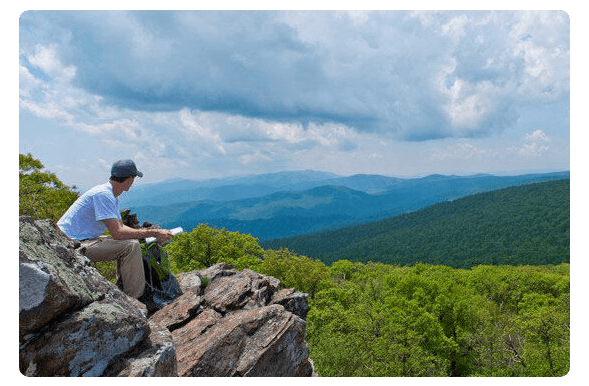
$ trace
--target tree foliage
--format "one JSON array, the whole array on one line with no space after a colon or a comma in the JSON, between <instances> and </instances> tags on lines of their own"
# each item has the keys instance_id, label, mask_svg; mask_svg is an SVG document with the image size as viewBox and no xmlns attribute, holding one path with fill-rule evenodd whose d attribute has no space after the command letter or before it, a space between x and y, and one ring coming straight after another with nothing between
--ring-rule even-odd
<instances>
[{"instance_id":1,"label":"tree foliage","mask_svg":"<svg viewBox=\"0 0 589 386\"><path fill-rule=\"evenodd\" d=\"M260 262L263 250L253 236L211 227L205 224L201 224L189 232L177 235L173 243L168 244L165 248L172 266L172 271L176 273L207 268L220 262L224 262L235 265L239 269L246 267L255 268Z\"/></svg>"},{"instance_id":2,"label":"tree foliage","mask_svg":"<svg viewBox=\"0 0 589 386\"><path fill-rule=\"evenodd\" d=\"M309 257L297 255L285 249L276 251L272 250L265 250L263 256L263 261L256 267L259 273L279 278L285 287L296 288L301 291L309 294L312 299L318 291L331 285L329 272L325 264L318 260L309 259Z\"/></svg>"},{"instance_id":3,"label":"tree foliage","mask_svg":"<svg viewBox=\"0 0 589 386\"><path fill-rule=\"evenodd\" d=\"M232 264L238 269L248 268L261 273L279 278L286 287L295 287L313 296L321 287L323 282L329 279L328 270L324 263L304 256L300 256L286 250L264 250L253 236L211 227L206 224L201 224L190 232L177 235L172 242L165 247L174 273L185 272L203 269L221 262Z\"/></svg>"},{"instance_id":4,"label":"tree foliage","mask_svg":"<svg viewBox=\"0 0 589 386\"><path fill-rule=\"evenodd\" d=\"M308 316L307 338L311 355L321 376L562 376L568 372L570 336L569 285L568 263L556 267L510 266L482 266L467 270L418 264L412 267L400 267L377 263L358 265L344 281L338 271L338 285L317 293Z\"/></svg>"},{"instance_id":5,"label":"tree foliage","mask_svg":"<svg viewBox=\"0 0 589 386\"><path fill-rule=\"evenodd\" d=\"M19 215L31 216L35 219L50 219L56 222L78 197L78 193L74 191L75 187L69 187L65 185L59 180L55 174L43 170L44 167L40 160L34 158L31 154L19 154Z\"/></svg>"}]
</instances>

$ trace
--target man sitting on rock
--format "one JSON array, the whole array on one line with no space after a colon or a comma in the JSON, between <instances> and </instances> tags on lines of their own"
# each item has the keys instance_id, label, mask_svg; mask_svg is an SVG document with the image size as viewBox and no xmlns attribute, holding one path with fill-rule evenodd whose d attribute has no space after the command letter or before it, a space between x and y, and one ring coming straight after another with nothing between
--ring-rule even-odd
<instances>
[{"instance_id":1,"label":"man sitting on rock","mask_svg":"<svg viewBox=\"0 0 589 386\"><path fill-rule=\"evenodd\" d=\"M122 160L114 163L111 170L111 176L109 182L94 187L79 197L59 220L57 226L70 238L80 242L84 255L94 262L116 260L116 276L122 280L124 293L135 298L140 298L144 292L145 286L145 277L142 259L142 253L138 239L150 237L155 237L158 242L167 242L172 236L172 232L165 229L134 229L123 224L118 205L118 196L129 190L135 178L143 176L132 160ZM110 236L102 236L106 230L110 231Z\"/></svg>"}]
</instances>

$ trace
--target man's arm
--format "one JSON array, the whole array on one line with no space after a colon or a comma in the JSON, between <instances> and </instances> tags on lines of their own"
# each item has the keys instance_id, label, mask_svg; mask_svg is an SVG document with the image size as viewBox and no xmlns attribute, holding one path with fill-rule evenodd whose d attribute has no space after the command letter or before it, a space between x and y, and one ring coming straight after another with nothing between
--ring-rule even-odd
<instances>
[{"instance_id":1,"label":"man's arm","mask_svg":"<svg viewBox=\"0 0 589 386\"><path fill-rule=\"evenodd\" d=\"M166 229L147 229L149 228L135 229L124 225L122 221L118 219L113 218L102 220L108 229L113 239L117 240L126 239L141 239L149 237L155 237L159 243L168 241L173 235L171 231Z\"/></svg>"}]
</instances>

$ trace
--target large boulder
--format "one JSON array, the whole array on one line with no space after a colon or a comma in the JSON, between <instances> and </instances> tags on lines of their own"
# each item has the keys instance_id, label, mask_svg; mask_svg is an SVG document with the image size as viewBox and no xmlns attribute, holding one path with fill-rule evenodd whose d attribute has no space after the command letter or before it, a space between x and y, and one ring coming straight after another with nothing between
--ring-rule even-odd
<instances>
[{"instance_id":1,"label":"large boulder","mask_svg":"<svg viewBox=\"0 0 589 386\"><path fill-rule=\"evenodd\" d=\"M116 361L104 372L103 376L130 376L137 377L141 376L152 377L174 377L177 373L177 364L175 347L169 330L150 320L149 322L150 332L149 337L131 351L120 357L120 360Z\"/></svg>"},{"instance_id":2,"label":"large boulder","mask_svg":"<svg viewBox=\"0 0 589 386\"><path fill-rule=\"evenodd\" d=\"M30 217L21 217L19 223L19 339L42 326L54 318L71 309L78 309L100 299L104 293L103 282L99 277L98 273L87 269L82 259L75 259L73 250L68 248L68 239L48 221L40 221L34 222Z\"/></svg>"},{"instance_id":3,"label":"large boulder","mask_svg":"<svg viewBox=\"0 0 589 386\"><path fill-rule=\"evenodd\" d=\"M285 311L281 304L232 312L224 316L211 309L207 309L183 327L171 332L178 351L178 376L273 376L312 376L312 367L308 359L308 351L304 340L305 328L304 321L293 314Z\"/></svg>"},{"instance_id":4,"label":"large boulder","mask_svg":"<svg viewBox=\"0 0 589 386\"><path fill-rule=\"evenodd\" d=\"M105 279L89 264L88 260L73 249L69 239L49 220L35 221L28 217L19 217L19 366L22 373L28 376L89 376L120 375L113 371L116 366L122 374L160 375L175 376L177 372L174 346L170 335L155 337L155 331L147 319L145 307L139 302L121 292L116 286ZM157 352L147 361L139 362L129 360L134 357L140 358L153 351ZM127 368L121 367L122 358L129 359Z\"/></svg>"},{"instance_id":5,"label":"large boulder","mask_svg":"<svg viewBox=\"0 0 589 386\"><path fill-rule=\"evenodd\" d=\"M304 339L306 326L305 318L287 310L276 302L297 303L297 299L304 299L305 305L299 308L306 309L306 296L297 297L292 290L279 291L280 281L275 278L262 275L248 269L238 272L229 264L221 263L197 273L203 279L207 279L208 283L199 297L196 290L186 292L171 304L154 314L151 319L163 325L171 331L178 355L178 376L312 376L313 369L308 357L308 348ZM180 277L186 283L185 277Z\"/></svg>"},{"instance_id":6,"label":"large boulder","mask_svg":"<svg viewBox=\"0 0 589 386\"><path fill-rule=\"evenodd\" d=\"M100 376L117 357L130 351L144 339L149 334L150 330L146 319L124 309L114 302L104 300L91 303L87 306L68 314L61 320L52 323L23 344L20 351L20 367L24 374L30 376Z\"/></svg>"}]
</instances>

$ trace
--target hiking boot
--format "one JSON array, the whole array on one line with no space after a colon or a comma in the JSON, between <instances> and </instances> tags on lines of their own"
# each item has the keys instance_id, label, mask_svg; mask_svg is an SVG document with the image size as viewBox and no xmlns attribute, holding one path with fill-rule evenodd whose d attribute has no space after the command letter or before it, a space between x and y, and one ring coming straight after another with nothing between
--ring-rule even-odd
<instances>
[{"instance_id":1,"label":"hiking boot","mask_svg":"<svg viewBox=\"0 0 589 386\"><path fill-rule=\"evenodd\" d=\"M153 291L147 286L146 287L143 294L136 300L138 300L143 303L146 307L148 312L148 316L154 313L160 309L154 300L154 298L153 300L154 295Z\"/></svg>"}]
</instances>

